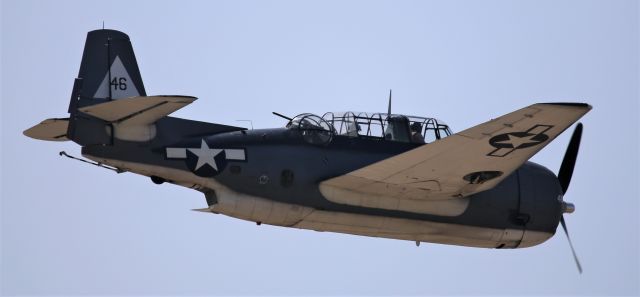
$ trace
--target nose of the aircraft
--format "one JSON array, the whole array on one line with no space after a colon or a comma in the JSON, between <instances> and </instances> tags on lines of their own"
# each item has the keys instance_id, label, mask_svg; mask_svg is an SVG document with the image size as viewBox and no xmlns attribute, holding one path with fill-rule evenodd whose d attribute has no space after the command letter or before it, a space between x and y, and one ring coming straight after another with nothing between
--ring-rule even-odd
<instances>
[{"instance_id":1,"label":"nose of the aircraft","mask_svg":"<svg viewBox=\"0 0 640 297\"><path fill-rule=\"evenodd\" d=\"M552 171L545 167L535 163L527 162L519 172L521 197L521 211L530 214L530 219L525 226L525 232L519 247L530 247L541 243L547 240L554 235L559 224L563 212L573 211L575 208L573 204L564 202L563 197L562 189L558 179Z\"/></svg>"},{"instance_id":2,"label":"nose of the aircraft","mask_svg":"<svg viewBox=\"0 0 640 297\"><path fill-rule=\"evenodd\" d=\"M535 210L531 222L525 226L526 230L519 247L527 247L542 243L553 235L557 229L558 225L561 225L567 237L576 264L579 272L581 273L582 269L579 261L570 239L566 222L563 216L564 213L573 213L575 210L575 205L569 202L564 201L564 196L568 190L579 148L582 130L582 124L579 123L573 133L568 147L557 175L545 167L530 162L525 164L526 169L518 172L530 180L524 182L524 187L522 180L520 180L521 202L528 191L534 191L535 195L529 194L529 198L534 200ZM549 234L545 239L544 234Z\"/></svg>"}]
</instances>

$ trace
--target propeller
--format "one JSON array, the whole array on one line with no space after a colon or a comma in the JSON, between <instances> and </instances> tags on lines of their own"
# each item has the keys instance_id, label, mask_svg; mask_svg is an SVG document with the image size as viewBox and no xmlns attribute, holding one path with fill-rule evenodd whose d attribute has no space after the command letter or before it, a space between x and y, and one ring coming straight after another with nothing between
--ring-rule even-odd
<instances>
[{"instance_id":1,"label":"propeller","mask_svg":"<svg viewBox=\"0 0 640 297\"><path fill-rule=\"evenodd\" d=\"M578 153L583 127L582 123L578 123L573 133L564 157L558 174L558 179L563 191L563 197L567 191L570 183ZM571 241L565 219L564 218L564 213L572 213L575 209L573 204L562 201L563 214L561 217L560 222L568 240L573 256L579 272L582 273L582 268Z\"/></svg>"}]
</instances>

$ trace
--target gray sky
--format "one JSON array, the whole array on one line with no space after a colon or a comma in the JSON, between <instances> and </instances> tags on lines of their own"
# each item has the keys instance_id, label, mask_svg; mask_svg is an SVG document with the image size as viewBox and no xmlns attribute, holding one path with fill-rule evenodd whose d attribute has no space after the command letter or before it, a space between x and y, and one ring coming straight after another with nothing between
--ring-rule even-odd
<instances>
[{"instance_id":1,"label":"gray sky","mask_svg":"<svg viewBox=\"0 0 640 297\"><path fill-rule=\"evenodd\" d=\"M553 1L258 1L201 2L191 1L2 1L1 170L1 225L0 292L7 295L88 294L94 295L183 294L323 294L472 294L537 295L556 294L639 295L639 218L639 9L637 1ZM61 149L79 156L79 148L73 143L48 143L25 138L21 131L48 117L65 117L72 84L76 77L87 31L101 28L103 19L107 27L130 34L148 94L185 94L201 98L176 114L180 117L241 126L237 119L251 119L256 127L283 126L285 122L269 113L274 110L287 115L349 110L384 111L389 87L394 91L394 112L439 117L458 131L538 101L584 101L595 106L582 120L586 131L567 200L576 203L577 211L566 218L585 272L578 276L563 232L539 246L518 250L479 249L408 242L272 227L189 210L207 206L201 193L169 185L156 186L143 177L127 173L121 175L57 156ZM557 172L570 135L567 131L532 159Z\"/></svg>"}]
</instances>

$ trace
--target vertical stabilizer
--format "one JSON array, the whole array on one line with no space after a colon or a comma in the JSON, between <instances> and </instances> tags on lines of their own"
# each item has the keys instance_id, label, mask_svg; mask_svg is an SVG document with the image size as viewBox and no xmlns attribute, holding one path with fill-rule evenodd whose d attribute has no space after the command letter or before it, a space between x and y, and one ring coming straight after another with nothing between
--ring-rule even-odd
<instances>
[{"instance_id":1,"label":"vertical stabilizer","mask_svg":"<svg viewBox=\"0 0 640 297\"><path fill-rule=\"evenodd\" d=\"M110 100L138 96L145 96L146 94L143 83L137 63L130 40L127 34L118 31L102 29L88 32L78 77L82 79L82 89L79 95L80 99L105 99Z\"/></svg>"},{"instance_id":2,"label":"vertical stabilizer","mask_svg":"<svg viewBox=\"0 0 640 297\"><path fill-rule=\"evenodd\" d=\"M109 145L113 143L113 126L109 123L80 111L81 108L107 102L113 100L141 96L146 96L145 90L136 59L128 34L114 30L102 29L88 32L82 57L79 73L74 83L69 106L70 117L67 134L68 138L82 145Z\"/></svg>"}]
</instances>

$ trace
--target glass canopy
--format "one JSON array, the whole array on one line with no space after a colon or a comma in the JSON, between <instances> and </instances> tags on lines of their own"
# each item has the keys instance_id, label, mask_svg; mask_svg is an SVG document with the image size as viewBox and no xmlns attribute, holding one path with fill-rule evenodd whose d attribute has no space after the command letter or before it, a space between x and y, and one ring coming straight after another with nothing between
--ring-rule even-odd
<instances>
[{"instance_id":1,"label":"glass canopy","mask_svg":"<svg viewBox=\"0 0 640 297\"><path fill-rule=\"evenodd\" d=\"M287 128L301 130L306 140L312 143L328 143L334 135L339 136L371 138L402 142L427 143L446 137L452 134L448 126L438 119L396 114L356 112L327 112L322 117L307 113L296 116L287 124Z\"/></svg>"},{"instance_id":2,"label":"glass canopy","mask_svg":"<svg viewBox=\"0 0 640 297\"><path fill-rule=\"evenodd\" d=\"M356 112L329 112L324 114L322 118L333 126L337 135L357 136L381 138L393 141L424 143L431 142L443 138L452 134L448 126L443 122L433 118L420 117L396 114Z\"/></svg>"}]
</instances>

